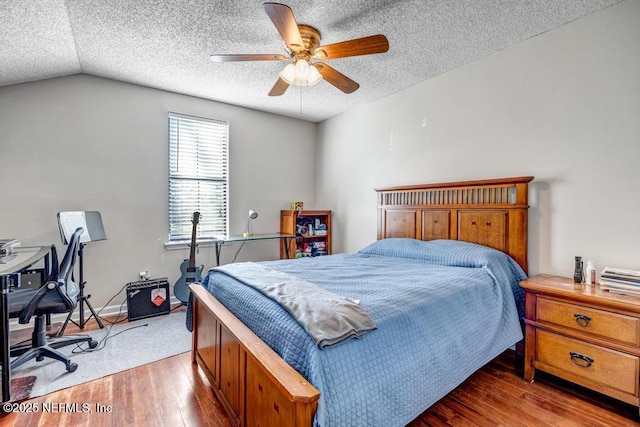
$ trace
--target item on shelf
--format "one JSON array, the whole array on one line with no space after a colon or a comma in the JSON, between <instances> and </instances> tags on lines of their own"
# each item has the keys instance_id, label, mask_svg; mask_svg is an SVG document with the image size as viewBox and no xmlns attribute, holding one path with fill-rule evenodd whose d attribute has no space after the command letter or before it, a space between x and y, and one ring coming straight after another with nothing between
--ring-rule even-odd
<instances>
[{"instance_id":1,"label":"item on shelf","mask_svg":"<svg viewBox=\"0 0 640 427\"><path fill-rule=\"evenodd\" d=\"M327 228L326 224L322 223L321 222L319 218L315 218L315 235L320 236L326 236L327 234Z\"/></svg>"},{"instance_id":2,"label":"item on shelf","mask_svg":"<svg viewBox=\"0 0 640 427\"><path fill-rule=\"evenodd\" d=\"M326 243L323 241L314 241L310 242L305 242L299 243L296 247L296 258L307 257L312 257L324 255L327 255L326 247Z\"/></svg>"},{"instance_id":3,"label":"item on shelf","mask_svg":"<svg viewBox=\"0 0 640 427\"><path fill-rule=\"evenodd\" d=\"M303 201L292 201L291 204L291 208L292 210L296 210L300 213L301 213L304 207L304 205Z\"/></svg>"},{"instance_id":4,"label":"item on shelf","mask_svg":"<svg viewBox=\"0 0 640 427\"><path fill-rule=\"evenodd\" d=\"M304 237L309 236L309 230L307 226L302 224L297 224L296 227L296 233L298 236L302 236Z\"/></svg>"},{"instance_id":5,"label":"item on shelf","mask_svg":"<svg viewBox=\"0 0 640 427\"><path fill-rule=\"evenodd\" d=\"M303 245L303 252L302 250L303 257L309 257L313 256L313 249L311 244L305 243Z\"/></svg>"},{"instance_id":6,"label":"item on shelf","mask_svg":"<svg viewBox=\"0 0 640 427\"><path fill-rule=\"evenodd\" d=\"M311 237L317 235L316 231L314 228L313 221L309 219L299 219L296 225L296 234L300 236L307 237Z\"/></svg>"}]
</instances>

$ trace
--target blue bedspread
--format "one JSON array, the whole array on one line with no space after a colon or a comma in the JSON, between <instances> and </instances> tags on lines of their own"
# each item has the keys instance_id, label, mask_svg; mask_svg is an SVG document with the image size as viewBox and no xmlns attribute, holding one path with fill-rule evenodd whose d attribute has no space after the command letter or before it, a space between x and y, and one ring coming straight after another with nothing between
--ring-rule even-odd
<instances>
[{"instance_id":1,"label":"blue bedspread","mask_svg":"<svg viewBox=\"0 0 640 427\"><path fill-rule=\"evenodd\" d=\"M501 252L474 244L445 240L425 242L409 239L386 239L374 243L355 254L342 254L322 257L263 262L271 268L298 276L344 297L357 299L379 327L364 337L322 350L293 318L273 300L223 274L211 269L202 283L212 294L319 390L320 396L315 422L316 426L402 426L414 419L427 408L456 387L475 371L522 338L520 320L523 316L523 292L517 283L527 277L516 262Z\"/></svg>"}]
</instances>

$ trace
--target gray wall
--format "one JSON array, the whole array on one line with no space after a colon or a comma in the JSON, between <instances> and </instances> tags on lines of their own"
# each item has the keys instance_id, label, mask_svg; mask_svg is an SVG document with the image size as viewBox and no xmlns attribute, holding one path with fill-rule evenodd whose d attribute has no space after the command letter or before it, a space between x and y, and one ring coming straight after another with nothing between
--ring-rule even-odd
<instances>
[{"instance_id":1,"label":"gray wall","mask_svg":"<svg viewBox=\"0 0 640 427\"><path fill-rule=\"evenodd\" d=\"M89 244L85 250L85 277L94 307L101 307L127 282L137 280L139 271L149 270L153 278L168 276L172 284L179 276L179 263L189 256L187 249L166 251L165 246L168 230L168 168L167 115L168 111L230 121L230 226L232 234L240 234L245 230L248 209L256 209L260 216L252 222L252 232L272 233L279 231L279 210L288 208L291 200L306 200L311 207L315 194L315 171L309 159L315 155L316 124L200 99L84 75L79 75L0 88L0 150L2 169L0 191L0 237L20 239L24 245L56 244L63 254L56 218L58 211L97 210L101 212L108 240ZM279 258L278 241L246 243L237 260L258 260ZM211 268L215 261L213 248L201 248L196 258L197 263ZM222 262L229 262L240 246L235 243L222 249ZM122 295L110 305L120 305Z\"/></svg>"},{"instance_id":2,"label":"gray wall","mask_svg":"<svg viewBox=\"0 0 640 427\"><path fill-rule=\"evenodd\" d=\"M598 271L607 265L640 269L640 190L640 1L630 0L596 13L371 104L321 123L319 128L317 202L321 207L335 210L333 242L335 251L356 251L376 238L376 200L373 188L396 185L533 175L535 179L530 188L529 248L530 252L530 273L544 272L572 276L574 255L594 260Z\"/></svg>"}]
</instances>

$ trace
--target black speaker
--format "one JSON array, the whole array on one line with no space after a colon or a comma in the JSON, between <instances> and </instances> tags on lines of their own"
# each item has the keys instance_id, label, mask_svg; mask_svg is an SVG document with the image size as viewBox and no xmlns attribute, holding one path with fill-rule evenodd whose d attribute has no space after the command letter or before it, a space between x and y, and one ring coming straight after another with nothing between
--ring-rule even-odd
<instances>
[{"instance_id":1,"label":"black speaker","mask_svg":"<svg viewBox=\"0 0 640 427\"><path fill-rule=\"evenodd\" d=\"M149 317L170 313L170 299L169 286L167 278L160 278L127 283L127 316L129 321Z\"/></svg>"}]
</instances>

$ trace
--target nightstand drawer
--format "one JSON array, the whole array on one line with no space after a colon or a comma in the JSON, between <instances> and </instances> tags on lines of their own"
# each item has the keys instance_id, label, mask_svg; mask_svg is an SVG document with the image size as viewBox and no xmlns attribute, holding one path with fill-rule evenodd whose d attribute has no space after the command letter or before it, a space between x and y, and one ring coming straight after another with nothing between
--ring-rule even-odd
<instances>
[{"instance_id":1,"label":"nightstand drawer","mask_svg":"<svg viewBox=\"0 0 640 427\"><path fill-rule=\"evenodd\" d=\"M537 330L536 335L536 362L585 379L595 384L600 384L637 397L638 393L637 387L640 370L640 358L624 353L594 345L541 330Z\"/></svg>"},{"instance_id":2,"label":"nightstand drawer","mask_svg":"<svg viewBox=\"0 0 640 427\"><path fill-rule=\"evenodd\" d=\"M640 329L640 322L639 318L592 308L575 304L562 302L544 297L538 297L536 314L538 322L546 322L586 332L633 345L639 345Z\"/></svg>"}]
</instances>

